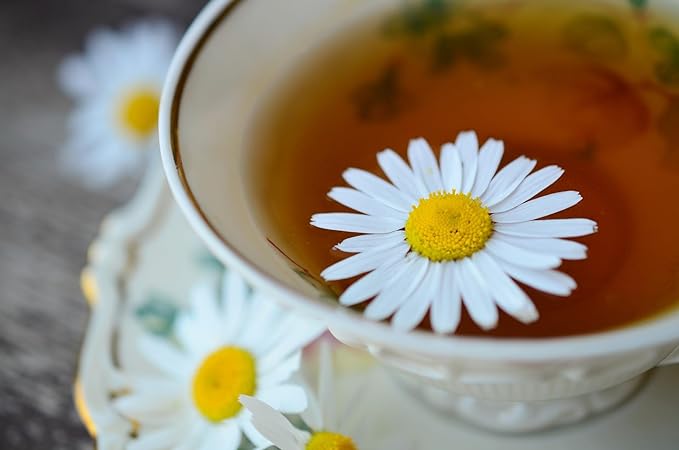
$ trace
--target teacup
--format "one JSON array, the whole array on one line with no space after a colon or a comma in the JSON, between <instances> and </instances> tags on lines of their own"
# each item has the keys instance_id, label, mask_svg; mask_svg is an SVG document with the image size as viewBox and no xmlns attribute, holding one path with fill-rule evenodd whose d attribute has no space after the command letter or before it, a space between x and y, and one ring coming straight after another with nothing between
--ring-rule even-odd
<instances>
[{"instance_id":1,"label":"teacup","mask_svg":"<svg viewBox=\"0 0 679 450\"><path fill-rule=\"evenodd\" d=\"M386 0L289 0L283 3L258 0L212 0L189 28L177 51L165 85L160 114L160 137L163 162L170 188L190 224L214 254L228 266L242 273L253 285L269 294L271 298L300 312L326 321L333 334L345 344L366 349L394 371L412 391L434 406L488 429L513 432L530 431L575 422L620 403L637 388L646 372L657 366L679 361L679 310L617 330L571 337L542 339L495 339L479 337L441 336L426 331L398 332L385 323L374 322L328 298L290 267L289 263L266 241L251 213L248 200L248 185L244 182L245 132L260 97L275 75L310 46L314 40L335 27L401 2ZM601 1L618 8L637 8L645 2ZM666 0L666 8L677 8L673 1Z\"/></svg>"}]
</instances>

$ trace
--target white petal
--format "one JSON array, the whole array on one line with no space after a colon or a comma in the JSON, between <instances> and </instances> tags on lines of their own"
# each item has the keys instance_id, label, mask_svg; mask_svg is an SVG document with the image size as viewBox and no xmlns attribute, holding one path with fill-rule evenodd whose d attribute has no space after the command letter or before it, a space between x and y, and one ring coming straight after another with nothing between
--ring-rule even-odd
<instances>
[{"instance_id":1,"label":"white petal","mask_svg":"<svg viewBox=\"0 0 679 450\"><path fill-rule=\"evenodd\" d=\"M307 398L306 393L303 388L297 385L289 384L283 384L275 386L258 389L256 396L261 400L269 405L273 408L284 413L297 414L303 412L307 407Z\"/></svg>"},{"instance_id":2,"label":"white petal","mask_svg":"<svg viewBox=\"0 0 679 450\"><path fill-rule=\"evenodd\" d=\"M189 360L186 355L160 338L154 336L146 335L140 339L139 344L140 349L147 361L160 370L174 379L180 378L191 371Z\"/></svg>"},{"instance_id":3,"label":"white petal","mask_svg":"<svg viewBox=\"0 0 679 450\"><path fill-rule=\"evenodd\" d=\"M552 165L543 168L527 176L521 183L515 191L506 198L490 208L491 213L497 213L507 211L519 205L532 198L557 181L563 175L564 170L557 166Z\"/></svg>"},{"instance_id":4,"label":"white petal","mask_svg":"<svg viewBox=\"0 0 679 450\"><path fill-rule=\"evenodd\" d=\"M404 303L421 282L428 268L429 260L411 253L399 270L395 275L393 283L381 291L377 296L367 307L364 312L365 316L373 320L382 320L391 315Z\"/></svg>"},{"instance_id":5,"label":"white petal","mask_svg":"<svg viewBox=\"0 0 679 450\"><path fill-rule=\"evenodd\" d=\"M299 370L301 363L301 352L296 352L291 355L277 364L275 366L265 373L261 374L257 382L259 387L266 387L280 384L290 379L291 375Z\"/></svg>"},{"instance_id":6,"label":"white petal","mask_svg":"<svg viewBox=\"0 0 679 450\"><path fill-rule=\"evenodd\" d=\"M459 133L456 140L455 145L459 152L462 165L462 169L463 173L462 178L462 193L469 193L473 186L477 171L478 149L478 139L476 133L473 131Z\"/></svg>"},{"instance_id":7,"label":"white petal","mask_svg":"<svg viewBox=\"0 0 679 450\"><path fill-rule=\"evenodd\" d=\"M541 291L558 296L568 296L577 286L575 281L569 276L564 273L552 270L536 270L524 268L503 261L499 261L502 268L513 278L522 283Z\"/></svg>"},{"instance_id":8,"label":"white petal","mask_svg":"<svg viewBox=\"0 0 679 450\"><path fill-rule=\"evenodd\" d=\"M437 160L430 146L424 138L418 138L410 141L408 148L408 157L414 173L423 181L429 192L435 192L443 190L443 186Z\"/></svg>"},{"instance_id":9,"label":"white petal","mask_svg":"<svg viewBox=\"0 0 679 450\"><path fill-rule=\"evenodd\" d=\"M313 418L318 420L313 420L307 423L313 427L313 422L318 422L317 427L323 427L327 429L337 429L338 422L337 417L338 412L334 369L332 348L330 343L326 339L320 343L318 356L319 360L317 405L321 415L320 418Z\"/></svg>"},{"instance_id":10,"label":"white petal","mask_svg":"<svg viewBox=\"0 0 679 450\"><path fill-rule=\"evenodd\" d=\"M158 387L151 388L116 398L113 402L115 409L127 418L132 419L145 424L163 424L171 420L172 417L185 406L181 398L182 388L178 385L157 381Z\"/></svg>"},{"instance_id":11,"label":"white petal","mask_svg":"<svg viewBox=\"0 0 679 450\"><path fill-rule=\"evenodd\" d=\"M243 325L239 334L232 339L235 345L248 349L256 355L262 355L271 344L271 340L272 332L286 314L277 303L261 291L257 290L251 295L248 307L249 312L243 319Z\"/></svg>"},{"instance_id":12,"label":"white petal","mask_svg":"<svg viewBox=\"0 0 679 450\"><path fill-rule=\"evenodd\" d=\"M492 238L487 241L485 249L487 251L495 257L523 267L538 269L549 269L558 267L561 263L561 259L557 256L545 253L534 252L515 245L497 236L497 232Z\"/></svg>"},{"instance_id":13,"label":"white petal","mask_svg":"<svg viewBox=\"0 0 679 450\"><path fill-rule=\"evenodd\" d=\"M484 330L488 330L493 328L497 325L498 317L498 311L493 301L485 281L475 266L468 257L459 261L458 266L459 275L457 279L459 283L462 299L467 311L475 323Z\"/></svg>"},{"instance_id":14,"label":"white petal","mask_svg":"<svg viewBox=\"0 0 679 450\"><path fill-rule=\"evenodd\" d=\"M349 278L371 271L383 265L390 264L402 258L409 251L409 246L406 242L402 242L391 248L379 248L360 253L355 254L332 265L325 269L320 275L327 281L331 281Z\"/></svg>"},{"instance_id":15,"label":"white petal","mask_svg":"<svg viewBox=\"0 0 679 450\"><path fill-rule=\"evenodd\" d=\"M351 188L341 187L334 187L328 194L329 197L341 204L362 213L373 216L391 218L405 222L408 215L406 212L396 210L373 198L364 193Z\"/></svg>"},{"instance_id":16,"label":"white petal","mask_svg":"<svg viewBox=\"0 0 679 450\"><path fill-rule=\"evenodd\" d=\"M404 221L388 218L378 217L352 213L319 213L312 216L310 224L316 227L329 230L359 233L388 233L404 228Z\"/></svg>"},{"instance_id":17,"label":"white petal","mask_svg":"<svg viewBox=\"0 0 679 450\"><path fill-rule=\"evenodd\" d=\"M239 333L247 319L246 315L249 310L246 306L246 302L248 298L248 288L244 279L234 271L230 270L226 270L222 276L221 285L222 317L223 322L221 335L224 342L232 342Z\"/></svg>"},{"instance_id":18,"label":"white petal","mask_svg":"<svg viewBox=\"0 0 679 450\"><path fill-rule=\"evenodd\" d=\"M383 265L359 279L346 289L341 295L339 300L342 305L348 306L352 306L367 300L375 296L388 285L392 283L401 266L406 263L404 258L392 264Z\"/></svg>"},{"instance_id":19,"label":"white petal","mask_svg":"<svg viewBox=\"0 0 679 450\"><path fill-rule=\"evenodd\" d=\"M395 185L400 191L408 196L410 201L414 204L421 198L428 196L429 192L421 179L415 175L411 169L403 159L391 149L387 149L377 154L378 163L393 185Z\"/></svg>"},{"instance_id":20,"label":"white petal","mask_svg":"<svg viewBox=\"0 0 679 450\"><path fill-rule=\"evenodd\" d=\"M174 426L169 426L156 429L142 430L138 436L134 439L130 440L126 447L126 450L156 450L170 448L180 441L186 428L185 424L179 423ZM236 450L234 449L225 449L228 450Z\"/></svg>"},{"instance_id":21,"label":"white petal","mask_svg":"<svg viewBox=\"0 0 679 450\"><path fill-rule=\"evenodd\" d=\"M483 202L487 207L491 208L496 204L508 197L511 193L515 191L518 187L526 178L536 165L536 161L522 156L503 167L492 180L488 188L481 198Z\"/></svg>"},{"instance_id":22,"label":"white petal","mask_svg":"<svg viewBox=\"0 0 679 450\"><path fill-rule=\"evenodd\" d=\"M493 139L488 139L484 144L480 150L478 158L478 165L476 177L471 192L472 197L478 198L485 192L489 185L498 168L504 152L504 142Z\"/></svg>"},{"instance_id":23,"label":"white petal","mask_svg":"<svg viewBox=\"0 0 679 450\"><path fill-rule=\"evenodd\" d=\"M84 97L96 93L96 82L86 62L82 57L74 55L70 55L59 65L57 76L59 85L65 92L74 97Z\"/></svg>"},{"instance_id":24,"label":"white petal","mask_svg":"<svg viewBox=\"0 0 679 450\"><path fill-rule=\"evenodd\" d=\"M430 315L433 330L440 334L450 333L456 330L460 320L461 310L461 301L459 288L456 274L457 272L457 263L443 263L442 287L436 296L432 304Z\"/></svg>"},{"instance_id":25,"label":"white petal","mask_svg":"<svg viewBox=\"0 0 679 450\"><path fill-rule=\"evenodd\" d=\"M441 291L442 287L442 263L432 263L419 286L411 295L409 299L397 310L391 322L394 328L401 331L409 331L416 327L424 318L437 293Z\"/></svg>"},{"instance_id":26,"label":"white petal","mask_svg":"<svg viewBox=\"0 0 679 450\"><path fill-rule=\"evenodd\" d=\"M255 398L246 396L241 396L240 401L252 414L252 423L259 433L281 450L303 450L306 446L309 437L308 434L294 428L287 418L277 411L265 403Z\"/></svg>"},{"instance_id":27,"label":"white petal","mask_svg":"<svg viewBox=\"0 0 679 450\"><path fill-rule=\"evenodd\" d=\"M304 348L327 330L326 326L323 322L305 317L297 316L293 312L285 313L286 319L281 319L281 323L286 326L272 332L272 337L275 343L258 362L258 370L265 373L272 369L284 359L296 352Z\"/></svg>"},{"instance_id":28,"label":"white petal","mask_svg":"<svg viewBox=\"0 0 679 450\"><path fill-rule=\"evenodd\" d=\"M576 191L564 191L551 194L535 199L531 200L503 213L496 213L491 216L494 222L503 223L512 223L523 222L538 219L567 209L582 201L582 196Z\"/></svg>"},{"instance_id":29,"label":"white petal","mask_svg":"<svg viewBox=\"0 0 679 450\"><path fill-rule=\"evenodd\" d=\"M363 170L351 168L344 172L343 176L346 182L355 188L395 209L407 212L411 209L412 205L407 196L391 184L373 174Z\"/></svg>"},{"instance_id":30,"label":"white petal","mask_svg":"<svg viewBox=\"0 0 679 450\"><path fill-rule=\"evenodd\" d=\"M524 323L531 323L538 319L539 315L533 303L523 290L513 281L495 261L495 260L484 251L476 252L472 257L472 261L479 270L479 272L485 279L495 303L508 314Z\"/></svg>"},{"instance_id":31,"label":"white petal","mask_svg":"<svg viewBox=\"0 0 679 450\"><path fill-rule=\"evenodd\" d=\"M242 437L241 431L234 421L229 421L229 422L218 424L220 425L210 427L203 438L202 445L197 449L202 450L236 450L240 445Z\"/></svg>"},{"instance_id":32,"label":"white petal","mask_svg":"<svg viewBox=\"0 0 679 450\"><path fill-rule=\"evenodd\" d=\"M442 181L444 190L448 192L453 191L461 191L462 187L462 164L457 147L451 143L446 143L441 147L440 166Z\"/></svg>"},{"instance_id":33,"label":"white petal","mask_svg":"<svg viewBox=\"0 0 679 450\"><path fill-rule=\"evenodd\" d=\"M386 248L395 246L406 239L403 229L388 233L372 234L360 235L351 237L344 240L334 247L337 249L347 253L358 253L368 251L377 248Z\"/></svg>"},{"instance_id":34,"label":"white petal","mask_svg":"<svg viewBox=\"0 0 679 450\"><path fill-rule=\"evenodd\" d=\"M535 220L526 222L507 224L495 224L494 229L499 232L515 236L534 238L566 238L579 237L591 234L597 231L597 224L593 220L578 218L571 219L553 219Z\"/></svg>"},{"instance_id":35,"label":"white petal","mask_svg":"<svg viewBox=\"0 0 679 450\"><path fill-rule=\"evenodd\" d=\"M508 235L500 232L495 232L494 237L515 246L527 249L537 253L541 253L551 255L568 260L580 260L587 258L587 246L576 241L556 238L527 238Z\"/></svg>"}]
</instances>

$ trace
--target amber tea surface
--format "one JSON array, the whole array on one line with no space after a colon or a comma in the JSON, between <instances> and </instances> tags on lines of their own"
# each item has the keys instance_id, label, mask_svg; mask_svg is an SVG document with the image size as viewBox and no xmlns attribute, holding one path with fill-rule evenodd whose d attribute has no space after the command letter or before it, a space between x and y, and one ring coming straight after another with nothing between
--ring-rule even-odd
<instances>
[{"instance_id":1,"label":"amber tea surface","mask_svg":"<svg viewBox=\"0 0 679 450\"><path fill-rule=\"evenodd\" d=\"M311 215L318 212L349 211L325 196L333 186L346 186L340 175L349 167L363 168L381 176L375 153L389 147L404 156L409 139L423 135L436 151L463 130L475 130L483 141L490 136L505 141L503 165L522 154L538 160L538 168L557 163L566 173L550 190L578 190L585 200L559 216L592 218L599 223L599 233L579 240L589 247L588 260L564 262L560 269L571 275L579 285L570 297L560 298L524 287L540 311L539 321L525 326L501 312L499 327L487 333L479 329L464 312L457 334L523 337L563 336L601 331L647 319L676 307L679 296L679 209L676 205L679 188L679 67L672 67L667 42L679 43L671 24L621 8L611 9L587 3L557 9L552 2L536 2L530 7L514 1L473 9L455 3L424 1L371 18L331 34L291 68L263 100L251 128L247 166L253 194L251 199L257 219L270 242L310 279L323 283L319 272L347 255L332 248L349 234L317 229L308 224ZM323 284L337 295L354 280Z\"/></svg>"}]
</instances>

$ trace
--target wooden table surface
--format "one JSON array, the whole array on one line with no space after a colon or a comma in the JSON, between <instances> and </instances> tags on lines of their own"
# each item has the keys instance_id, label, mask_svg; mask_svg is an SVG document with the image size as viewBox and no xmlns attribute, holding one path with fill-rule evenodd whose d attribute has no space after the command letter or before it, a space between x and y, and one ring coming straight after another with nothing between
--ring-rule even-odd
<instances>
[{"instance_id":1,"label":"wooden table surface","mask_svg":"<svg viewBox=\"0 0 679 450\"><path fill-rule=\"evenodd\" d=\"M79 289L79 277L89 242L96 234L99 222L108 211L125 201L134 190L134 182L128 182L103 193L89 192L60 172L56 163L57 151L65 136L65 122L72 105L60 92L55 82L55 68L65 54L81 49L84 36L96 25L119 25L133 19L152 15L172 18L181 26L186 25L205 2L197 0L63 0L57 1L1 0L0 5L0 362L0 449L93 449L92 442L79 421L73 406L72 387L88 311Z\"/></svg>"}]
</instances>

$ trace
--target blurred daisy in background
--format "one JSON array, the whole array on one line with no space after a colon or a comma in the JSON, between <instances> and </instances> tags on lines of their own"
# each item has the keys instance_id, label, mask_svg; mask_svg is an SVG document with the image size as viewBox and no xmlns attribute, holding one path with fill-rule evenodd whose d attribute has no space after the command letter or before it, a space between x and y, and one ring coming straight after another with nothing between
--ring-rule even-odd
<instances>
[{"instance_id":1,"label":"blurred daisy in background","mask_svg":"<svg viewBox=\"0 0 679 450\"><path fill-rule=\"evenodd\" d=\"M254 445L266 448L270 444L251 424L248 413L239 402L239 396L244 394L258 398L285 413L299 413L307 408L307 397L304 389L289 379L300 368L301 350L326 330L319 323L284 311L272 301L251 290L240 276L228 271L224 276L219 291L209 284L199 285L192 293L190 310L179 316L175 330L176 344L148 335L140 342L143 355L159 372L159 376L149 375L132 379L129 394L115 399L115 406L120 413L139 424L139 435L127 445L127 450L174 449L206 450L211 449L236 450L241 445L243 432Z\"/></svg>"},{"instance_id":2,"label":"blurred daisy in background","mask_svg":"<svg viewBox=\"0 0 679 450\"><path fill-rule=\"evenodd\" d=\"M134 23L118 32L107 29L97 29L87 37L84 53L67 57L58 68L58 79L61 89L75 101L75 109L69 119L69 135L62 151L62 164L67 172L77 176L89 188L105 188L128 175L138 172L152 156L150 150L158 149L157 122L160 98L163 82L179 37L178 29L170 23L162 20L148 20Z\"/></svg>"},{"instance_id":3,"label":"blurred daisy in background","mask_svg":"<svg viewBox=\"0 0 679 450\"><path fill-rule=\"evenodd\" d=\"M278 449L283 450L409 450L417 448L412 439L392 430L380 430L372 427L371 416L364 407L370 404L365 398L370 389L370 378L367 378L348 395L339 396L334 379L334 367L330 345L327 341L322 341L319 348L320 357L317 395L309 395L309 407L301 416L309 431L297 428L282 414L265 401L246 395L240 396L240 401L252 414L252 423L257 430ZM267 445L257 447L257 450L265 450ZM383 411L382 415L389 414Z\"/></svg>"}]
</instances>

